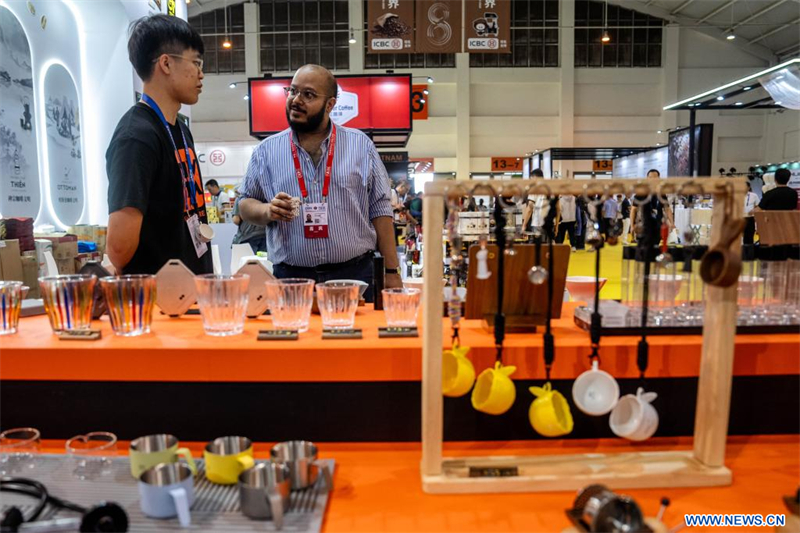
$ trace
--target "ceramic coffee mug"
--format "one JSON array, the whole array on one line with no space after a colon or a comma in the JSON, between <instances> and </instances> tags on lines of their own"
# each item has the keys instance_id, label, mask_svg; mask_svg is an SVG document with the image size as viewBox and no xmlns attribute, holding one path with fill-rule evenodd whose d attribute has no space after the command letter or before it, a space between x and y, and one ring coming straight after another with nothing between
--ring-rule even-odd
<instances>
[{"instance_id":1,"label":"ceramic coffee mug","mask_svg":"<svg viewBox=\"0 0 800 533\"><path fill-rule=\"evenodd\" d=\"M514 382L508 377L516 371L516 366L504 366L498 360L493 368L485 369L478 377L472 391L471 402L474 409L487 414L496 415L502 414L509 410L515 401L516 393Z\"/></svg>"},{"instance_id":2,"label":"ceramic coffee mug","mask_svg":"<svg viewBox=\"0 0 800 533\"><path fill-rule=\"evenodd\" d=\"M279 463L260 463L242 472L238 478L241 507L243 514L252 519L263 520L272 519L276 529L282 529L283 517L289 506L291 486L289 466Z\"/></svg>"},{"instance_id":3,"label":"ceramic coffee mug","mask_svg":"<svg viewBox=\"0 0 800 533\"><path fill-rule=\"evenodd\" d=\"M599 369L598 362L596 358L592 362L592 369L583 373L575 380L572 390L572 395L575 405L583 412L592 416L601 416L610 412L618 402L619 396L619 386L615 379L608 373Z\"/></svg>"},{"instance_id":4,"label":"ceramic coffee mug","mask_svg":"<svg viewBox=\"0 0 800 533\"><path fill-rule=\"evenodd\" d=\"M129 452L132 476L138 480L144 471L160 463L173 463L178 461L179 456L185 459L189 468L193 474L196 474L196 466L188 448L178 448L178 440L175 436L167 434L158 434L140 437L131 442Z\"/></svg>"},{"instance_id":5,"label":"ceramic coffee mug","mask_svg":"<svg viewBox=\"0 0 800 533\"><path fill-rule=\"evenodd\" d=\"M145 471L141 476L138 484L141 510L147 516L154 518L171 518L177 516L182 527L190 527L191 523L190 508L194 501L194 475L187 465L180 463L161 463Z\"/></svg>"},{"instance_id":6,"label":"ceramic coffee mug","mask_svg":"<svg viewBox=\"0 0 800 533\"><path fill-rule=\"evenodd\" d=\"M301 490L315 484L321 471L324 478L326 486L329 491L333 489L332 473L327 465L318 461L318 448L312 442L304 441L287 441L275 445L271 450L270 456L273 463L284 464L289 468L292 490Z\"/></svg>"},{"instance_id":7,"label":"ceramic coffee mug","mask_svg":"<svg viewBox=\"0 0 800 533\"><path fill-rule=\"evenodd\" d=\"M459 397L468 393L472 388L475 381L475 370L473 364L466 356L470 349L469 347L453 346L452 350L445 350L442 355L443 371L443 382L442 387L444 395L450 397Z\"/></svg>"},{"instance_id":8,"label":"ceramic coffee mug","mask_svg":"<svg viewBox=\"0 0 800 533\"><path fill-rule=\"evenodd\" d=\"M536 396L529 409L529 420L534 430L545 437L556 437L568 434L572 431L574 424L568 402L558 391L552 389L551 382L546 382L543 387L529 387L530 392Z\"/></svg>"},{"instance_id":9,"label":"ceramic coffee mug","mask_svg":"<svg viewBox=\"0 0 800 533\"><path fill-rule=\"evenodd\" d=\"M253 448L252 441L248 438L236 436L228 436L215 439L206 445L204 452L206 475L210 482L221 484L236 484L239 476L244 470L254 467Z\"/></svg>"},{"instance_id":10,"label":"ceramic coffee mug","mask_svg":"<svg viewBox=\"0 0 800 533\"><path fill-rule=\"evenodd\" d=\"M621 398L611 413L609 423L612 432L618 436L633 441L643 441L648 439L656 432L659 421L658 413L651 404L658 396L653 392L645 392L640 386L635 396L630 394Z\"/></svg>"}]
</instances>

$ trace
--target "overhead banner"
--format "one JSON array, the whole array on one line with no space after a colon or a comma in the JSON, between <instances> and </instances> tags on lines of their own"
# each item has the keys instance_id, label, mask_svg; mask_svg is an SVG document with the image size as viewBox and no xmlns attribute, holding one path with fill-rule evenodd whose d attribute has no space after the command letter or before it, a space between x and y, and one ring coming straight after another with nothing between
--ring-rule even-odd
<instances>
[{"instance_id":1,"label":"overhead banner","mask_svg":"<svg viewBox=\"0 0 800 533\"><path fill-rule=\"evenodd\" d=\"M472 53L510 53L511 0L465 0L465 51Z\"/></svg>"},{"instance_id":2,"label":"overhead banner","mask_svg":"<svg viewBox=\"0 0 800 533\"><path fill-rule=\"evenodd\" d=\"M417 0L416 5L416 53L458 53L462 51L462 0Z\"/></svg>"},{"instance_id":3,"label":"overhead banner","mask_svg":"<svg viewBox=\"0 0 800 533\"><path fill-rule=\"evenodd\" d=\"M368 0L368 53L406 53L414 51L414 0Z\"/></svg>"}]
</instances>

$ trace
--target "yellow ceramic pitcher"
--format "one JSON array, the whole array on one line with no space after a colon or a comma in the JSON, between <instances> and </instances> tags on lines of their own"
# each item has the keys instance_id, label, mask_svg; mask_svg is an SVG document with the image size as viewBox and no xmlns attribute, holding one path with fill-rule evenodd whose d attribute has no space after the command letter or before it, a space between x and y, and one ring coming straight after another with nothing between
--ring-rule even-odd
<instances>
[{"instance_id":1,"label":"yellow ceramic pitcher","mask_svg":"<svg viewBox=\"0 0 800 533\"><path fill-rule=\"evenodd\" d=\"M466 356L470 349L469 347L463 347L455 344L451 350L445 350L442 357L443 369L443 380L442 387L444 395L450 397L460 397L468 393L472 387L475 381L475 370L473 364Z\"/></svg>"},{"instance_id":2,"label":"yellow ceramic pitcher","mask_svg":"<svg viewBox=\"0 0 800 533\"><path fill-rule=\"evenodd\" d=\"M479 411L487 414L498 415L502 414L509 410L515 401L516 393L514 384L509 376L517 370L515 366L503 366L501 362L497 361L494 367L484 370L477 379L476 384L472 392L471 401L474 408Z\"/></svg>"},{"instance_id":3,"label":"yellow ceramic pitcher","mask_svg":"<svg viewBox=\"0 0 800 533\"><path fill-rule=\"evenodd\" d=\"M532 402L529 411L529 420L534 430L545 437L556 437L568 434L572 431L574 424L569 405L563 395L557 391L553 390L549 381L542 387L529 387L530 392L537 398Z\"/></svg>"}]
</instances>

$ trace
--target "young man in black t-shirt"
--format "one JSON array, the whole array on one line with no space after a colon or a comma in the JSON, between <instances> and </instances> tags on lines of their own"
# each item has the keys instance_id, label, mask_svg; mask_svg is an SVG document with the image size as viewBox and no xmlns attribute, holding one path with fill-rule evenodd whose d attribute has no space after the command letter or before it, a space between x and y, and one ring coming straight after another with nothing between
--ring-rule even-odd
<instances>
[{"instance_id":1,"label":"young man in black t-shirt","mask_svg":"<svg viewBox=\"0 0 800 533\"><path fill-rule=\"evenodd\" d=\"M761 201L758 205L758 209L767 211L782 210L796 210L798 207L798 195L796 190L788 187L791 176L791 172L785 168L780 168L775 173L775 181L777 186L763 194Z\"/></svg>"},{"instance_id":2,"label":"young man in black t-shirt","mask_svg":"<svg viewBox=\"0 0 800 533\"><path fill-rule=\"evenodd\" d=\"M191 133L178 119L178 112L182 104L192 105L197 103L202 87L203 41L199 34L184 20L163 14L141 18L132 24L128 45L129 59L145 85L142 100L125 113L118 124L106 153L109 213L107 247L110 260L120 274L155 273L170 259L179 259L196 274L212 272L210 245L200 237L201 229L207 222L202 182Z\"/></svg>"}]
</instances>

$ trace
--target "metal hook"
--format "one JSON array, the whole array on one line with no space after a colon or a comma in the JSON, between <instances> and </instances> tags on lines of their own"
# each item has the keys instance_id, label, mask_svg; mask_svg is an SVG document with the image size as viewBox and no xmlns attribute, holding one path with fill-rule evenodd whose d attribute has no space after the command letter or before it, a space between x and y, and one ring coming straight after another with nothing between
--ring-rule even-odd
<instances>
[{"instance_id":1,"label":"metal hook","mask_svg":"<svg viewBox=\"0 0 800 533\"><path fill-rule=\"evenodd\" d=\"M584 184L583 189L582 198L589 204L593 205L596 207L601 206L607 198L607 194L608 186L604 186L601 194L597 195L600 198L597 200L591 200L589 197L590 184Z\"/></svg>"},{"instance_id":2,"label":"metal hook","mask_svg":"<svg viewBox=\"0 0 800 533\"><path fill-rule=\"evenodd\" d=\"M675 195L679 192L675 185L668 182L660 182L657 191L656 196L658 200L665 204L669 204L669 199L666 195L671 194Z\"/></svg>"},{"instance_id":3,"label":"metal hook","mask_svg":"<svg viewBox=\"0 0 800 533\"><path fill-rule=\"evenodd\" d=\"M471 188L468 195L468 204L472 201L474 196L476 192L481 189L487 189L491 192L491 196L496 199L497 193L495 189L489 183L481 182Z\"/></svg>"},{"instance_id":4,"label":"metal hook","mask_svg":"<svg viewBox=\"0 0 800 533\"><path fill-rule=\"evenodd\" d=\"M547 184L543 183L535 183L525 188L524 193L526 197L532 195L543 195L537 191L540 189L544 189L546 192L545 196L549 199L552 198L553 194L552 191Z\"/></svg>"},{"instance_id":5,"label":"metal hook","mask_svg":"<svg viewBox=\"0 0 800 533\"><path fill-rule=\"evenodd\" d=\"M500 186L500 188L497 194L496 200L500 202L501 207L504 209L510 209L523 206L525 200L524 191L521 187L515 184L511 184L505 185L506 184ZM503 190L508 187L510 189L515 189L518 194L512 196L512 204L507 204L503 198ZM515 201L514 198L519 198L519 201Z\"/></svg>"},{"instance_id":6,"label":"metal hook","mask_svg":"<svg viewBox=\"0 0 800 533\"><path fill-rule=\"evenodd\" d=\"M642 180L639 180L634 186L632 190L633 194L632 197L632 201L636 207L640 207L644 205L649 204L652 199L653 195L652 191L649 184ZM646 195L643 201L638 197Z\"/></svg>"}]
</instances>

